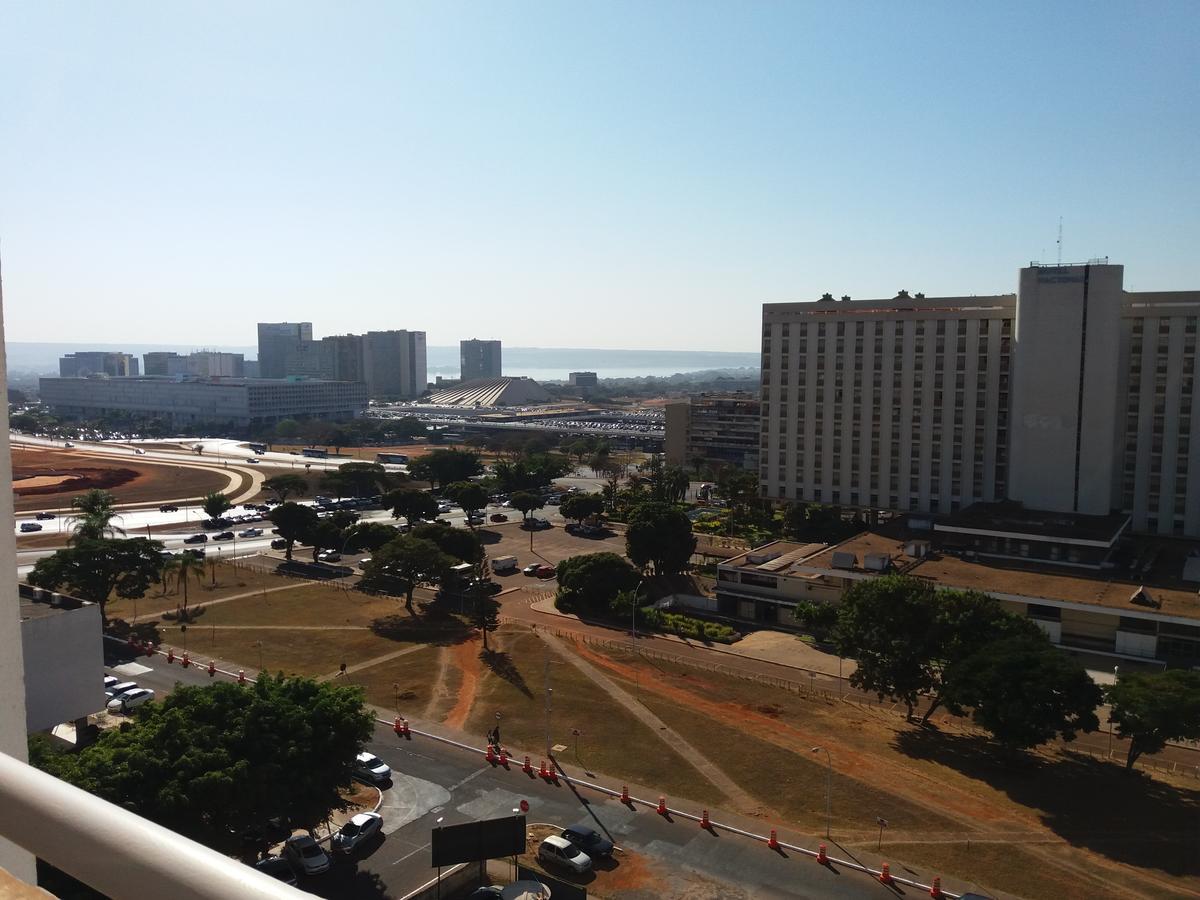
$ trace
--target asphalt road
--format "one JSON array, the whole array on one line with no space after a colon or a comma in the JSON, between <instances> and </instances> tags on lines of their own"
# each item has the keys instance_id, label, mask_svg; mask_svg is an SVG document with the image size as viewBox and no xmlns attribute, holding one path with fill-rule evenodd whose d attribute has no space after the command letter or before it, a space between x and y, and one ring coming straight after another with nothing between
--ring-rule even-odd
<instances>
[{"instance_id":1,"label":"asphalt road","mask_svg":"<svg viewBox=\"0 0 1200 900\"><path fill-rule=\"evenodd\" d=\"M790 851L773 852L760 842L729 833L710 834L685 818L669 820L644 807L631 809L599 793L562 781L556 786L522 773L519 763L506 770L489 764L477 753L421 736L402 741L389 727L379 726L367 747L393 768L393 782L383 793L384 837L354 859L340 862L327 874L303 879L302 888L316 895L344 900L402 896L434 876L429 848L430 830L439 819L446 825L510 815L523 799L529 802L528 822L567 825L584 821L609 834L624 853L617 853L616 865L635 865L651 874L644 890L623 890L623 898L656 898L685 895L730 898L853 898L880 896L880 885L861 873L814 864L813 858ZM125 676L163 695L177 683L206 684L211 680L204 669L169 665L161 655L106 669L109 673ZM713 819L721 821L720 812L712 810Z\"/></svg>"}]
</instances>

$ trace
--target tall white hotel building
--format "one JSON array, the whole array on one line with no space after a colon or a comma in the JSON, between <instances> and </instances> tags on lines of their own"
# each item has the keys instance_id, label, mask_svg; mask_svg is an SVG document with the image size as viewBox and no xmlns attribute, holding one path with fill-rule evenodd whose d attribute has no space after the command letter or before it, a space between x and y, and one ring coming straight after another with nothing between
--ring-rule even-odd
<instances>
[{"instance_id":1,"label":"tall white hotel building","mask_svg":"<svg viewBox=\"0 0 1200 900\"><path fill-rule=\"evenodd\" d=\"M949 514L979 501L1019 500L1027 509L1092 515L1127 514L1133 531L1200 537L1200 440L1191 441L1192 423L1200 423L1200 393L1194 389L1200 291L1136 293L1123 290L1123 267L1100 260L1078 265L1032 265L1020 271L1017 294L939 298L903 295L887 300L836 300L828 295L815 302L763 304L760 475L763 497L785 501L804 500L857 508Z\"/></svg>"}]
</instances>

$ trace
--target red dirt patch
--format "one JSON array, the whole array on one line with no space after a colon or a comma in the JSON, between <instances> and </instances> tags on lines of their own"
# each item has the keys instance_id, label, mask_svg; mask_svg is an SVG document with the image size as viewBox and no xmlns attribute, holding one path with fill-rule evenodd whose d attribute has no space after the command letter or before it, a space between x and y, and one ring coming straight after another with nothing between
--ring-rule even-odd
<instances>
[{"instance_id":1,"label":"red dirt patch","mask_svg":"<svg viewBox=\"0 0 1200 900\"><path fill-rule=\"evenodd\" d=\"M474 702L482 670L482 664L479 658L479 639L473 637L454 646L452 650L454 663L462 672L462 681L455 704L442 723L446 726L458 730L463 730Z\"/></svg>"}]
</instances>

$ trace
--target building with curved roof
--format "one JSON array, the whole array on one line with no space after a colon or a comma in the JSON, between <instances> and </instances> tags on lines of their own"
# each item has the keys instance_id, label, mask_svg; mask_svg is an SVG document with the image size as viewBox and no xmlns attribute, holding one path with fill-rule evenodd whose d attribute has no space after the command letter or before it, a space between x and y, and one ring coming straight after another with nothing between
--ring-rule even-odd
<instances>
[{"instance_id":1,"label":"building with curved roof","mask_svg":"<svg viewBox=\"0 0 1200 900\"><path fill-rule=\"evenodd\" d=\"M433 393L426 402L430 404L447 406L494 407L526 406L548 402L551 398L550 394L536 382L526 377L502 377L475 380L459 384L451 388Z\"/></svg>"}]
</instances>

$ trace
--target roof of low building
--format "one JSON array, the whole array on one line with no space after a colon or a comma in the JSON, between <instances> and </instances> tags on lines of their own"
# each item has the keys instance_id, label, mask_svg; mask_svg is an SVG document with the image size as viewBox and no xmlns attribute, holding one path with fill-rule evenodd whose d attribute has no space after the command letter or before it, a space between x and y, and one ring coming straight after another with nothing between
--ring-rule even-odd
<instances>
[{"instance_id":1,"label":"roof of low building","mask_svg":"<svg viewBox=\"0 0 1200 900\"><path fill-rule=\"evenodd\" d=\"M471 407L516 406L543 403L551 399L551 395L534 380L523 377L499 377L501 378L479 379L465 382L445 390L434 392L427 400L428 404Z\"/></svg>"}]
</instances>

